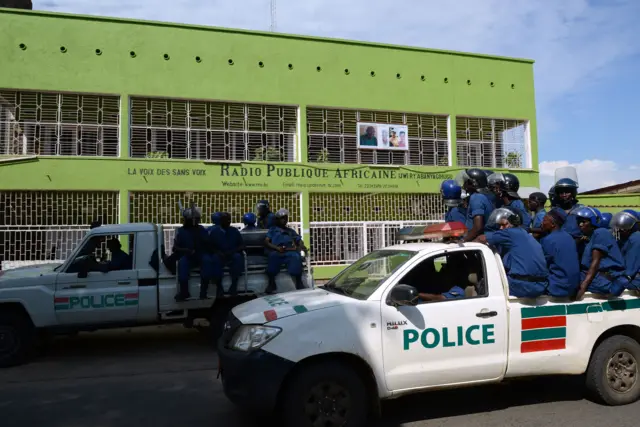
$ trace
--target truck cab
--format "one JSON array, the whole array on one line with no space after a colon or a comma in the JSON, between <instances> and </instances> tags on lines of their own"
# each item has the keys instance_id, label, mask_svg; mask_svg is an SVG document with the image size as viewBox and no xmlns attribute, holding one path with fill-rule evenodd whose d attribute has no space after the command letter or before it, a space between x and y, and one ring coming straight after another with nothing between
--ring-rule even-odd
<instances>
[{"instance_id":1,"label":"truck cab","mask_svg":"<svg viewBox=\"0 0 640 427\"><path fill-rule=\"evenodd\" d=\"M232 310L219 343L220 374L227 397L236 404L268 412L279 410L285 425L302 427L333 420L349 427L367 425L367 418L378 409L380 401L423 391L499 382L510 378L560 374L586 374L586 387L606 404L614 405L632 402L640 398L640 385L636 380L640 358L640 299L628 293L607 301L588 294L583 301L556 300L546 297L528 300L509 296L508 283L500 256L483 244L408 243L374 251L354 263L320 289L281 294L274 298L259 298L236 307ZM462 295L430 301L425 295L444 295L455 287L463 290Z\"/></svg>"},{"instance_id":2,"label":"truck cab","mask_svg":"<svg viewBox=\"0 0 640 427\"><path fill-rule=\"evenodd\" d=\"M177 303L175 299L178 287L176 275L165 265L164 230L162 226L150 223L134 223L102 226L90 230L68 259L61 263L38 265L0 272L0 343L0 366L10 366L25 361L37 336L53 333L65 333L119 327L141 326L162 323L181 322L190 327L197 318L209 322L214 340L220 332L228 311L231 307L262 295L267 286L266 257L263 244L266 234L264 230L243 234L245 241L245 268L239 284L240 294L236 297L217 296L215 286L209 286L209 300L194 299ZM294 280L283 270L277 277L278 291L295 290ZM199 295L200 280L198 270L193 269L189 283L192 295ZM305 286L313 287L312 273L307 258L304 279ZM230 279L226 273L222 283L226 290L230 285Z\"/></svg>"}]
</instances>

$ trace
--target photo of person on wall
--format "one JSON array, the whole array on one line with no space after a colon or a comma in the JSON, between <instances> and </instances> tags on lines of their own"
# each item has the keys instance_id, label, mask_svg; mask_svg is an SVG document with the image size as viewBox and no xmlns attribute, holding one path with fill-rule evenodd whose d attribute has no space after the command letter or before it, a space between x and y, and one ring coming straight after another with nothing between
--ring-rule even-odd
<instances>
[{"instance_id":1,"label":"photo of person on wall","mask_svg":"<svg viewBox=\"0 0 640 427\"><path fill-rule=\"evenodd\" d=\"M366 125L360 125L359 130L359 145L362 147L378 147L378 141L376 135L376 128L373 126L364 124Z\"/></svg>"}]
</instances>

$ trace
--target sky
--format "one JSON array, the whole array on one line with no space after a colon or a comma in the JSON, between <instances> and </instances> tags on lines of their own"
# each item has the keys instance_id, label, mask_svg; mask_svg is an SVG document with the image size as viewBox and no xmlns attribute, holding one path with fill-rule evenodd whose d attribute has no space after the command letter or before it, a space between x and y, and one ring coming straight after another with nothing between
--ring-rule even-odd
<instances>
[{"instance_id":1,"label":"sky","mask_svg":"<svg viewBox=\"0 0 640 427\"><path fill-rule=\"evenodd\" d=\"M640 92L640 45L640 0L453 0L448 2L428 0L277 0L277 32L330 37L535 59L534 67L541 188L546 191L552 184L556 167L572 165L577 168L581 191L640 179L640 147L635 134ZM33 0L33 9L42 10L259 30L270 30L270 0ZM380 31L389 26L390 18L394 25L395 31Z\"/></svg>"}]
</instances>

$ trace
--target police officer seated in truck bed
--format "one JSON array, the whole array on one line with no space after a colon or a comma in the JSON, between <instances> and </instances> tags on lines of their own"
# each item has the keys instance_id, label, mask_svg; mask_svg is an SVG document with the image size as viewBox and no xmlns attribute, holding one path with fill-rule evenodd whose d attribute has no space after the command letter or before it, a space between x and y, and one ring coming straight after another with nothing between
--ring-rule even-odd
<instances>
[{"instance_id":1,"label":"police officer seated in truck bed","mask_svg":"<svg viewBox=\"0 0 640 427\"><path fill-rule=\"evenodd\" d=\"M580 265L576 243L572 236L562 229L562 227L567 216L566 212L562 208L554 207L545 215L542 221L541 230L544 234L540 241L549 270L549 279L548 294L554 297L574 297L577 292L578 286L580 282Z\"/></svg>"},{"instance_id":2,"label":"police officer seated in truck bed","mask_svg":"<svg viewBox=\"0 0 640 427\"><path fill-rule=\"evenodd\" d=\"M303 289L302 276L302 259L300 253L301 250L307 250L299 234L291 228L287 227L289 211L285 209L280 209L275 215L275 221L276 225L270 228L265 239L265 246L268 251L268 258L267 273L269 280L268 286L266 290L267 293L272 293L276 291L276 285L275 278L283 264L286 265L288 272L295 281L296 289Z\"/></svg>"},{"instance_id":3,"label":"police officer seated in truck bed","mask_svg":"<svg viewBox=\"0 0 640 427\"><path fill-rule=\"evenodd\" d=\"M244 248L243 238L240 231L236 228L231 226L231 218L230 214L226 212L222 212L220 218L220 225L211 230L209 236L213 249L212 260L212 275L217 288L217 292L221 292L222 288L221 284L224 272L224 267L228 265L231 278L231 286L228 293L233 296L237 294L238 281L244 269L244 258L242 252Z\"/></svg>"},{"instance_id":4,"label":"police officer seated in truck bed","mask_svg":"<svg viewBox=\"0 0 640 427\"><path fill-rule=\"evenodd\" d=\"M586 244L581 260L581 281L576 298L580 300L587 291L597 294L619 296L628 284L625 274L625 263L618 244L610 231L599 227L601 218L599 211L591 207L584 206L573 211L582 234L589 239Z\"/></svg>"},{"instance_id":5,"label":"police officer seated in truck bed","mask_svg":"<svg viewBox=\"0 0 640 427\"><path fill-rule=\"evenodd\" d=\"M495 210L492 214L488 223L494 223L498 225L498 231L490 231L478 237L476 241L490 244L498 249L502 257L503 264L507 274L510 295L522 298L535 298L544 294L548 284L548 271L542 247L521 225L521 218L516 210L504 207Z\"/></svg>"}]
</instances>

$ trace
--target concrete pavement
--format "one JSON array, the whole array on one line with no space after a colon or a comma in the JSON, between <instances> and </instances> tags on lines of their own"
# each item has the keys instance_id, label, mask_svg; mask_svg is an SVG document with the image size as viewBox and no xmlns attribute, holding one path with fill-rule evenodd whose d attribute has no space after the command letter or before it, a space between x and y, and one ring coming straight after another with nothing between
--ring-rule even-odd
<instances>
[{"instance_id":1,"label":"concrete pavement","mask_svg":"<svg viewBox=\"0 0 640 427\"><path fill-rule=\"evenodd\" d=\"M193 427L209 427L213 425L228 427L258 427L269 421L254 418L231 405L223 395L219 381L215 379L217 360L211 348L195 331L185 330L180 326L164 326L125 331L105 331L57 340L47 354L28 365L0 371L0 411L3 427L21 427L35 425L46 427L138 427L144 424L160 427L182 425ZM379 427L421 427L446 425L450 427L564 426L569 427L636 426L640 404L614 408L601 406L583 399L581 385L576 377L559 379L540 379L512 384L424 394L387 402L383 407L384 415Z\"/></svg>"}]
</instances>

